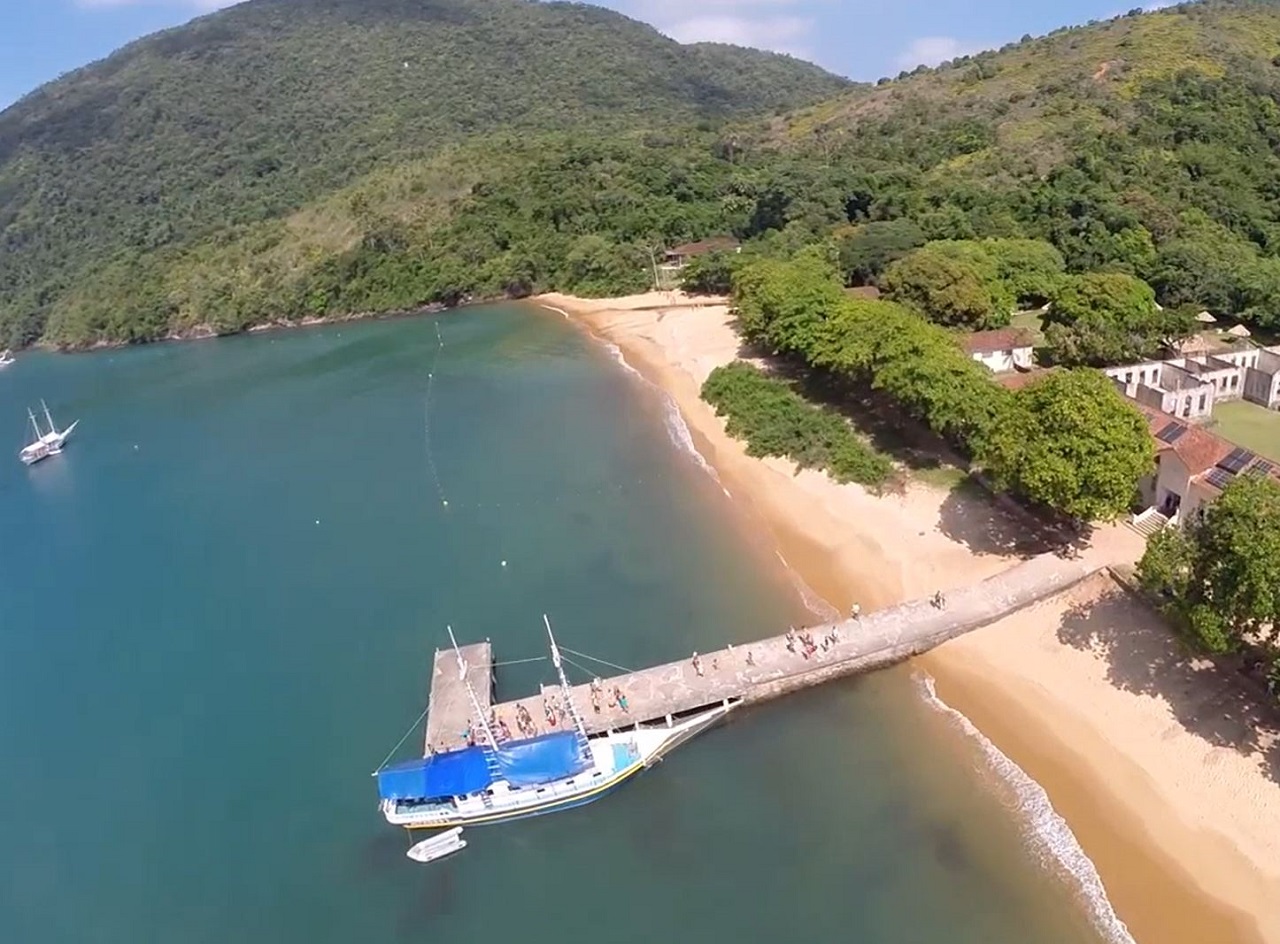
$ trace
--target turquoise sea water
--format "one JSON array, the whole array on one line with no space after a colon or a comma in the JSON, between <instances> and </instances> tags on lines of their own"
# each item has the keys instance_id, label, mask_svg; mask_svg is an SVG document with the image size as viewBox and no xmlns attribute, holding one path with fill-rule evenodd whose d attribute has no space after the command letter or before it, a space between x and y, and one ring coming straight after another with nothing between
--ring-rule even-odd
<instances>
[{"instance_id":1,"label":"turquoise sea water","mask_svg":"<svg viewBox=\"0 0 1280 944\"><path fill-rule=\"evenodd\" d=\"M743 532L715 481L675 445L663 402L560 318L509 305L454 314L69 357L30 355L0 375L0 506L0 940L25 944L418 941L809 941L1064 944L1099 940L1076 889L1048 859L971 742L924 702L906 669L829 686L744 713L605 800L571 813L469 832L470 847L450 860L422 867L405 859L406 837L380 820L371 772L424 705L431 653L450 622L463 641L492 637L500 661L542 655L541 613L549 613L564 645L630 666L733 640L748 640L805 618L800 594ZM26 406L45 396L59 421L82 420L67 453L28 470L17 463ZM499 694L523 692L550 674L546 662L501 667Z\"/></svg>"}]
</instances>

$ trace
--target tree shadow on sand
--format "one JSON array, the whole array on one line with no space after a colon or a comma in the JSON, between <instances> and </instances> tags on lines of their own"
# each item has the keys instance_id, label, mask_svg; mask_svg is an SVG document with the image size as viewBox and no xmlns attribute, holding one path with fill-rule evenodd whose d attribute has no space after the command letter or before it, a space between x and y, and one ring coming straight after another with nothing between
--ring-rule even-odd
<instances>
[{"instance_id":1,"label":"tree shadow on sand","mask_svg":"<svg viewBox=\"0 0 1280 944\"><path fill-rule=\"evenodd\" d=\"M1165 698L1182 727L1211 744L1260 758L1260 768L1274 782L1280 785L1280 712L1250 669L1249 661L1239 656L1209 657L1191 653L1159 614L1130 592L1117 587L1098 600L1075 607L1065 615L1057 633L1060 642L1102 655L1107 660L1108 680L1120 690Z\"/></svg>"}]
</instances>

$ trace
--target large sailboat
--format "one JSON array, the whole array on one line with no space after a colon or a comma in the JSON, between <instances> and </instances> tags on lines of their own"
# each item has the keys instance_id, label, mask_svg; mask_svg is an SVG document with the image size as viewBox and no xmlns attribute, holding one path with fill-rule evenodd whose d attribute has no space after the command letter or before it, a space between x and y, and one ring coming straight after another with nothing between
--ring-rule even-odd
<instances>
[{"instance_id":1,"label":"large sailboat","mask_svg":"<svg viewBox=\"0 0 1280 944\"><path fill-rule=\"evenodd\" d=\"M35 438L20 451L19 455L22 462L27 465L31 465L53 455L58 455L78 424L78 420L63 430L58 430L52 418L46 403L42 399L41 404L48 428L48 431L42 431L33 410L27 410Z\"/></svg>"},{"instance_id":2,"label":"large sailboat","mask_svg":"<svg viewBox=\"0 0 1280 944\"><path fill-rule=\"evenodd\" d=\"M671 750L725 717L739 702L730 700L692 712L688 716L590 735L572 701L550 622L544 615L553 663L558 675L564 704L572 718L574 728L520 740L497 741L468 679L467 666L450 630L461 679L466 685L486 742L386 767L377 772L381 810L389 823L411 829L426 829L497 823L570 809L594 801L653 764Z\"/></svg>"}]
</instances>

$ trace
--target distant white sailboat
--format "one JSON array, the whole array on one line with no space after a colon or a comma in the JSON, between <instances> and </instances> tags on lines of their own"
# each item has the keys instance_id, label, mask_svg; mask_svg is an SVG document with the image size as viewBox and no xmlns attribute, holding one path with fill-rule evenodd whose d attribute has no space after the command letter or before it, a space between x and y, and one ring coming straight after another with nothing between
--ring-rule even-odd
<instances>
[{"instance_id":1,"label":"distant white sailboat","mask_svg":"<svg viewBox=\"0 0 1280 944\"><path fill-rule=\"evenodd\" d=\"M20 460L27 465L31 465L53 455L58 455L78 424L78 420L63 430L58 430L52 418L46 403L42 400L41 402L48 428L48 432L42 432L34 412L29 409L28 414L35 436L34 440L20 451Z\"/></svg>"},{"instance_id":2,"label":"distant white sailboat","mask_svg":"<svg viewBox=\"0 0 1280 944\"><path fill-rule=\"evenodd\" d=\"M8 366L15 362L15 359L9 349L0 350L0 369Z\"/></svg>"}]
</instances>

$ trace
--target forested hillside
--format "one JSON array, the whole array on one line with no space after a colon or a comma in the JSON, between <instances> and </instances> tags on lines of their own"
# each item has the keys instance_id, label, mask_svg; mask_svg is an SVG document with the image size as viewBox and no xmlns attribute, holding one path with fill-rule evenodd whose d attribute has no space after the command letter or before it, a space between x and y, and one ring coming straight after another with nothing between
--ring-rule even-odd
<instances>
[{"instance_id":1,"label":"forested hillside","mask_svg":"<svg viewBox=\"0 0 1280 944\"><path fill-rule=\"evenodd\" d=\"M1006 323L1012 304L1054 302L1045 327L1063 362L1091 364L1145 354L1186 329L1188 307L1280 330L1280 0L1212 0L1065 30L870 86L847 87L817 103L836 80L792 60L724 46L676 46L644 27L588 7L466 0L408 3L307 0L308 22L342 22L314 36L356 34L386 55L421 15L460 52L444 65L433 96L400 88L428 64L404 53L357 60L333 47L322 69L298 52L277 0L257 0L177 32L183 52L160 53L176 34L164 34L52 86L0 116L0 218L7 250L0 280L0 337L70 344L153 338L202 326L229 332L260 323L552 289L604 295L647 286L651 251L689 239L731 233L747 241L745 256L785 256L812 243L826 243L847 284L874 284L942 324L984 328ZM121 97L140 69L181 88L184 69L214 69L228 83L201 108L173 111L163 88ZM226 23L260 44L290 51L267 69L273 78L228 104L247 59L223 69ZM525 45L545 15L574 27ZM395 31L369 26L364 10L398 11ZM90 100L129 117L97 122ZM787 111L785 98L811 102Z\"/></svg>"},{"instance_id":2,"label":"forested hillside","mask_svg":"<svg viewBox=\"0 0 1280 944\"><path fill-rule=\"evenodd\" d=\"M1165 306L1193 305L1264 324L1280 325L1280 5L1272 0L1209 0L1146 14L1137 11L1115 19L1034 39L858 90L755 129L754 147L781 147L851 169L844 206L826 208L833 221L862 225L850 238L863 245L907 247L925 240L1024 235L1050 239L1062 253L1071 271L1116 270L1148 280Z\"/></svg>"},{"instance_id":3,"label":"forested hillside","mask_svg":"<svg viewBox=\"0 0 1280 944\"><path fill-rule=\"evenodd\" d=\"M47 85L0 114L0 341L28 341L42 334L50 306L73 290L97 291L101 267L147 268L195 241L286 214L373 171L439 153L447 144L502 129L534 133L590 127L594 133L761 113L817 101L848 84L813 66L790 58L724 46L681 46L642 24L594 6L521 0L254 0L136 42L110 57ZM111 312L126 339L155 333L128 329L132 314Z\"/></svg>"}]
</instances>

